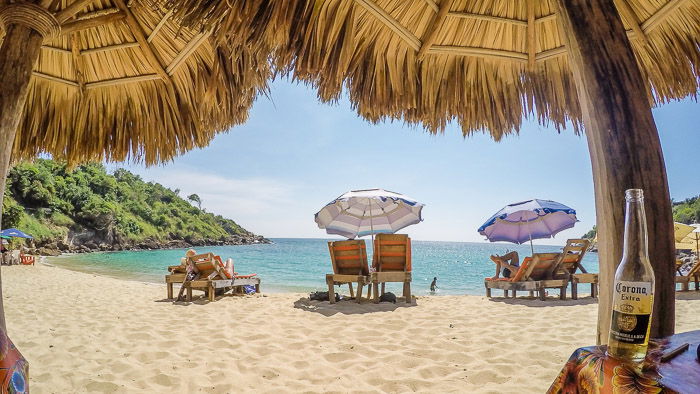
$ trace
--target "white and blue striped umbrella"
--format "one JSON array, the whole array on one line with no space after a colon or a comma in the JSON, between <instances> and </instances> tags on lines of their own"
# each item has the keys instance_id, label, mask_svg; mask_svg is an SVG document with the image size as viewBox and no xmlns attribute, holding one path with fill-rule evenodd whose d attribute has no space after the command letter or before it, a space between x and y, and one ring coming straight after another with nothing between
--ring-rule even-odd
<instances>
[{"instance_id":1,"label":"white and blue striped umbrella","mask_svg":"<svg viewBox=\"0 0 700 394\"><path fill-rule=\"evenodd\" d=\"M324 206L315 216L315 221L320 229L325 229L328 234L340 235L348 238L352 238L379 233L394 233L405 227L422 221L421 212L424 205L411 198L401 194L380 189L367 189L347 192Z\"/></svg>"},{"instance_id":2,"label":"white and blue striped umbrella","mask_svg":"<svg viewBox=\"0 0 700 394\"><path fill-rule=\"evenodd\" d=\"M577 221L576 210L555 201L534 199L508 205L489 218L477 231L491 242L506 241L521 244L534 239L549 238L566 229L572 228Z\"/></svg>"}]
</instances>

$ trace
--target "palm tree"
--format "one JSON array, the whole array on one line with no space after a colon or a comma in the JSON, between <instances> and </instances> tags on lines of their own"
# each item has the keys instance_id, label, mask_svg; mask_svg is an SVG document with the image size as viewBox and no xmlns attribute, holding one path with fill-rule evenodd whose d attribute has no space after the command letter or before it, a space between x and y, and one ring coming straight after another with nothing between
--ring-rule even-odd
<instances>
[{"instance_id":1,"label":"palm tree","mask_svg":"<svg viewBox=\"0 0 700 394\"><path fill-rule=\"evenodd\" d=\"M199 209L201 210L201 198L196 194L192 194L187 197L187 199L188 201L196 203Z\"/></svg>"}]
</instances>

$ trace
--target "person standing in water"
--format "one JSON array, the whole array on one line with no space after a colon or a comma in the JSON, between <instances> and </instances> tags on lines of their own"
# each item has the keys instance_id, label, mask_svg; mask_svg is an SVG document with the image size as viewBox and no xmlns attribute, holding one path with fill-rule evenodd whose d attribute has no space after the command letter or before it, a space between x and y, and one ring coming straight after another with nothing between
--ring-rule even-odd
<instances>
[{"instance_id":1,"label":"person standing in water","mask_svg":"<svg viewBox=\"0 0 700 394\"><path fill-rule=\"evenodd\" d=\"M437 277L434 277L434 278L430 286L430 290L431 292L435 292L437 288L436 281L437 281Z\"/></svg>"}]
</instances>

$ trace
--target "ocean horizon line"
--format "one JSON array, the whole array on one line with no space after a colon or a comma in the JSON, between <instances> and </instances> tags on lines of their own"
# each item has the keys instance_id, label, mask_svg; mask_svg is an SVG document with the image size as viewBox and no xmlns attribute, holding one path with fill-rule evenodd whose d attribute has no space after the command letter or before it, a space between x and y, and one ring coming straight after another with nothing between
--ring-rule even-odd
<instances>
[{"instance_id":1,"label":"ocean horizon line","mask_svg":"<svg viewBox=\"0 0 700 394\"><path fill-rule=\"evenodd\" d=\"M418 239L411 237L412 242L427 242L450 243L476 244L495 245L507 245L520 246L529 244L529 242L519 244L503 241L491 242L487 241L483 242L477 241L463 241L441 240L432 240ZM274 241L275 239L294 240L292 239L309 240L332 241L344 240L348 239L343 237L335 238L311 237L266 237L264 238ZM532 240L534 241L533 245L537 246L558 247L564 246L565 242L561 244L549 244L537 243L537 240ZM370 240L369 235L364 237L355 238L355 239L366 240Z\"/></svg>"}]
</instances>

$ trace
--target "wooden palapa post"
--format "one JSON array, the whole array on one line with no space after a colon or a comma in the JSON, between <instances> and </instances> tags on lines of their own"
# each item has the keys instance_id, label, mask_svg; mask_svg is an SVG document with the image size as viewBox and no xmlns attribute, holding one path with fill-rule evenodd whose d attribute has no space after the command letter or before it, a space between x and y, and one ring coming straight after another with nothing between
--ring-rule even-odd
<instances>
[{"instance_id":1,"label":"wooden palapa post","mask_svg":"<svg viewBox=\"0 0 700 394\"><path fill-rule=\"evenodd\" d=\"M27 3L18 3L3 5L0 1L0 22L4 27L6 33L0 46L0 208L2 206L7 174L9 168L13 144L17 130L23 111L27 94L28 85L32 74L32 70L38 58L44 36L58 30L58 24L49 12L35 4ZM1 277L0 279L0 329L6 329L2 300ZM2 216L2 209L0 209L0 229Z\"/></svg>"},{"instance_id":2,"label":"wooden palapa post","mask_svg":"<svg viewBox=\"0 0 700 394\"><path fill-rule=\"evenodd\" d=\"M652 115L648 92L613 0L555 0L557 11L568 50L571 67L574 72L592 164L595 192L600 268L600 295L598 321L598 344L607 344L611 310L612 285L615 271L622 255L624 226L624 190L631 188L644 189L650 256L656 279L651 337L660 337L673 334L675 298L673 226L669 193L664 161L658 134Z\"/></svg>"}]
</instances>

